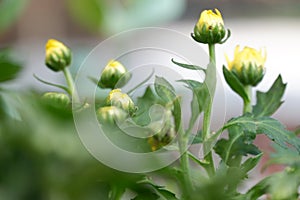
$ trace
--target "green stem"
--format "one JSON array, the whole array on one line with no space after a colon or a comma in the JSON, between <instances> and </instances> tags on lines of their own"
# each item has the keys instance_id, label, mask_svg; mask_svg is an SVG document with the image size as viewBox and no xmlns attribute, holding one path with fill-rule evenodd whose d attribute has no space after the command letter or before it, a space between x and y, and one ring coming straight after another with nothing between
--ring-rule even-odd
<instances>
[{"instance_id":1,"label":"green stem","mask_svg":"<svg viewBox=\"0 0 300 200\"><path fill-rule=\"evenodd\" d=\"M210 63L209 67L211 67L214 69L207 70L207 74L206 74L207 77L205 81L207 85L210 94L210 98L206 107L204 110L203 125L203 131L202 138L205 142L210 135L211 116L213 101L216 84L216 78L215 80L216 74L216 64L215 49L215 45L213 44L209 44L209 51ZM204 146L203 151L205 152L203 152L205 156L205 160L209 163L205 168L205 169L210 177L211 177L215 174L215 170L214 163L211 150L206 156L205 154L206 154L205 150L208 149ZM208 70L209 71L213 74L208 74ZM211 79L213 80L208 80ZM206 145L205 143L203 144Z\"/></svg>"},{"instance_id":2,"label":"green stem","mask_svg":"<svg viewBox=\"0 0 300 200\"><path fill-rule=\"evenodd\" d=\"M209 51L210 61L212 64L213 62L216 67L215 49L215 44L208 44L209 46Z\"/></svg>"},{"instance_id":3,"label":"green stem","mask_svg":"<svg viewBox=\"0 0 300 200\"><path fill-rule=\"evenodd\" d=\"M70 72L69 70L70 69L66 67L66 68L63 69L63 71L68 87L68 92L71 97L73 97L74 92L75 88L74 82Z\"/></svg>"},{"instance_id":4,"label":"green stem","mask_svg":"<svg viewBox=\"0 0 300 200\"><path fill-rule=\"evenodd\" d=\"M182 173L184 181L183 187L183 198L187 200L190 199L190 191L193 191L190 172L190 167L188 151L188 143L189 135L185 134L185 133L181 124L180 126L179 131L179 149L181 157L180 156L180 161Z\"/></svg>"},{"instance_id":5,"label":"green stem","mask_svg":"<svg viewBox=\"0 0 300 200\"><path fill-rule=\"evenodd\" d=\"M252 100L252 87L250 86L246 86L244 87L247 94L248 94L249 100L250 101L245 100L244 103L243 112L244 114L248 112L251 113L252 111L252 104L251 106Z\"/></svg>"}]
</instances>

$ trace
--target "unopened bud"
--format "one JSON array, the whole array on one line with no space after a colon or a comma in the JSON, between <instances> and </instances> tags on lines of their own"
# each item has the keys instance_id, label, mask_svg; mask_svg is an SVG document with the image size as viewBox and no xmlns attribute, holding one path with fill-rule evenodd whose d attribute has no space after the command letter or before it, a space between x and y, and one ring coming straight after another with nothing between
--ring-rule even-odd
<instances>
[{"instance_id":1,"label":"unopened bud","mask_svg":"<svg viewBox=\"0 0 300 200\"><path fill-rule=\"evenodd\" d=\"M60 71L64 69L66 67L70 65L71 61L71 50L66 46L62 43L56 40L52 39L49 39L46 45L46 54L45 63L47 67L54 71Z\"/></svg>"}]
</instances>

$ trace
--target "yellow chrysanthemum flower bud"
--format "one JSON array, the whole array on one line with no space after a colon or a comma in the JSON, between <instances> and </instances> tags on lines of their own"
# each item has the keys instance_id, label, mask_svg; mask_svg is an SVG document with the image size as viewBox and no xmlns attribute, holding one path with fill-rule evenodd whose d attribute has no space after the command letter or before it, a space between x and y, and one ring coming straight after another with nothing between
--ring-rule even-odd
<instances>
[{"instance_id":1,"label":"yellow chrysanthemum flower bud","mask_svg":"<svg viewBox=\"0 0 300 200\"><path fill-rule=\"evenodd\" d=\"M101 123L108 124L113 124L116 122L121 122L125 120L127 116L127 113L121 109L115 106L105 106L107 107L102 107L97 110L96 114L98 119Z\"/></svg>"},{"instance_id":2,"label":"yellow chrysanthemum flower bud","mask_svg":"<svg viewBox=\"0 0 300 200\"><path fill-rule=\"evenodd\" d=\"M113 106L115 106L122 109L127 112L131 115L136 111L136 108L133 101L132 100L126 93L122 93L121 90L122 89L115 89L110 92L108 97L107 98L107 104Z\"/></svg>"},{"instance_id":3,"label":"yellow chrysanthemum flower bud","mask_svg":"<svg viewBox=\"0 0 300 200\"><path fill-rule=\"evenodd\" d=\"M196 41L207 44L213 44L220 43L225 36L226 33L222 16L218 9L215 9L215 12L211 10L204 10L201 14L199 20L195 26L194 29L194 33L193 37Z\"/></svg>"},{"instance_id":4,"label":"yellow chrysanthemum flower bud","mask_svg":"<svg viewBox=\"0 0 300 200\"><path fill-rule=\"evenodd\" d=\"M107 88L114 89L116 85L117 84L118 84L117 87L121 87L126 84L130 77L130 75L127 70L121 63L117 61L111 60L103 70L101 74L100 83L99 81L99 86L103 88Z\"/></svg>"},{"instance_id":5,"label":"yellow chrysanthemum flower bud","mask_svg":"<svg viewBox=\"0 0 300 200\"><path fill-rule=\"evenodd\" d=\"M56 40L52 39L49 39L46 45L46 55L45 62L46 66L53 70L54 71L60 71L64 69L66 67L70 65L71 61L72 54L70 49L62 43Z\"/></svg>"},{"instance_id":6,"label":"yellow chrysanthemum flower bud","mask_svg":"<svg viewBox=\"0 0 300 200\"><path fill-rule=\"evenodd\" d=\"M42 99L51 105L58 107L66 107L70 104L70 100L69 96L63 93L53 92L49 92L45 93L42 97Z\"/></svg>"},{"instance_id":7,"label":"yellow chrysanthemum flower bud","mask_svg":"<svg viewBox=\"0 0 300 200\"><path fill-rule=\"evenodd\" d=\"M244 47L244 49L240 51L240 47L238 45L235 50L234 56L234 60L230 61L227 56L226 57L228 65L228 68L231 72L235 74L242 84L247 85L256 86L262 79L263 78L265 69L264 66L266 59L266 51L262 52L262 50L256 51L258 50L248 47Z\"/></svg>"}]
</instances>

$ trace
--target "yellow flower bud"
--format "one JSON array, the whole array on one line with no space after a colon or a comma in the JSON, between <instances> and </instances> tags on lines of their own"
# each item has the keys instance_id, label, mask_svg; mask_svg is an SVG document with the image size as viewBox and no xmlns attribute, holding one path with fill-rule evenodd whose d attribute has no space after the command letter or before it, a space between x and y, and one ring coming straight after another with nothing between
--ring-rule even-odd
<instances>
[{"instance_id":1,"label":"yellow flower bud","mask_svg":"<svg viewBox=\"0 0 300 200\"><path fill-rule=\"evenodd\" d=\"M234 54L234 58L231 62L226 55L226 57L228 65L228 69L233 73L235 74L242 84L247 85L256 86L262 79L263 78L265 69L264 66L266 59L266 52L261 50L257 51L258 50L248 47L244 47L244 49L240 51L240 47L238 46L237 45Z\"/></svg>"},{"instance_id":2,"label":"yellow flower bud","mask_svg":"<svg viewBox=\"0 0 300 200\"><path fill-rule=\"evenodd\" d=\"M196 41L207 44L213 44L220 43L225 36L226 32L224 26L223 18L222 18L221 14L218 9L215 9L215 12L211 10L205 10L202 12L198 21L194 28L194 33L193 37Z\"/></svg>"},{"instance_id":3,"label":"yellow flower bud","mask_svg":"<svg viewBox=\"0 0 300 200\"><path fill-rule=\"evenodd\" d=\"M107 107L102 107L98 109L96 113L97 115L98 120L102 123L107 124L113 124L116 122L121 122L125 120L127 116L127 113L121 109L115 106L105 106Z\"/></svg>"},{"instance_id":4,"label":"yellow flower bud","mask_svg":"<svg viewBox=\"0 0 300 200\"><path fill-rule=\"evenodd\" d=\"M47 67L48 67L54 71L60 71L62 70L66 67L70 65L71 61L71 50L66 46L62 43L56 40L53 39L49 39L46 45L46 54L45 63Z\"/></svg>"},{"instance_id":5,"label":"yellow flower bud","mask_svg":"<svg viewBox=\"0 0 300 200\"><path fill-rule=\"evenodd\" d=\"M107 100L107 104L113 106L115 106L122 109L127 112L131 115L136 111L136 108L133 101L132 100L126 93L122 93L121 90L122 89L115 89L110 92L108 97Z\"/></svg>"},{"instance_id":6,"label":"yellow flower bud","mask_svg":"<svg viewBox=\"0 0 300 200\"><path fill-rule=\"evenodd\" d=\"M63 93L52 92L49 92L45 93L42 97L42 99L47 103L56 107L66 107L70 104L70 100L69 96Z\"/></svg>"},{"instance_id":7,"label":"yellow flower bud","mask_svg":"<svg viewBox=\"0 0 300 200\"><path fill-rule=\"evenodd\" d=\"M117 87L121 87L126 84L130 77L130 75L127 71L127 70L121 63L117 61L111 60L103 70L101 74L100 83L99 81L99 86L103 88L109 88L114 89L116 85L117 84L118 84Z\"/></svg>"}]
</instances>

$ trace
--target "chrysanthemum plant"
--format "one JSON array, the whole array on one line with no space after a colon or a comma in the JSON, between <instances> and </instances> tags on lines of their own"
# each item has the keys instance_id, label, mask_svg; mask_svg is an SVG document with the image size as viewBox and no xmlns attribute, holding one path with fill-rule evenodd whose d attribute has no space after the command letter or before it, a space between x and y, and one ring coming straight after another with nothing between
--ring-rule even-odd
<instances>
[{"instance_id":1,"label":"chrysanthemum plant","mask_svg":"<svg viewBox=\"0 0 300 200\"><path fill-rule=\"evenodd\" d=\"M239 200L246 199L257 199L261 197L273 199L298 199L298 188L300 184L300 140L294 132L288 130L277 120L270 116L284 103L282 99L286 86L280 74L267 92L256 91L256 102L252 98L254 90L264 77L265 71L266 52L248 47L236 47L233 60L226 57L228 64L223 66L223 75L228 85L243 101L243 112L238 116L229 120L216 130L211 130L211 114L217 79L216 77L217 67L215 45L224 43L230 36L230 31L225 29L223 19L220 12L216 8L215 11L207 10L202 12L191 36L198 43L208 45L209 55L209 62L206 69L196 65L180 63L174 60L170 61L183 68L190 69L192 74L200 70L206 74L203 82L192 80L181 80L193 93L193 98L191 102L191 113L188 128L183 127L180 98L176 93L176 89L165 79L161 77L155 77L154 87L148 87L143 95L135 102L131 99L130 94L123 93L120 88L129 80L131 75L126 68L118 61L109 61L98 80L93 80L100 88L111 90L105 100L95 107L99 123L110 128L108 134L121 123L129 118L141 126L146 126L155 133L150 136L139 141L141 151L154 151L166 148L171 144L172 148L178 150L181 156L178 161L163 169L152 173L147 174L131 175L136 178L110 183L111 191L106 198L114 200L120 199L129 191L133 200L162 199L200 200L233 199ZM55 85L65 90L67 94L51 93L45 94L43 98L62 104L69 104L75 89L72 78L67 67L70 63L71 55L70 49L60 42L50 39L46 46L46 64L51 70L64 72L69 87ZM275 163L283 164L287 167L282 171L264 178L254 186L247 184L250 172L258 165L263 153L253 142L258 134L264 134L273 142L276 153L267 163L265 167ZM149 124L146 111L154 104L159 104L165 108L165 115L163 127L157 131L153 125ZM203 154L202 158L192 153L188 146L201 143ZM193 127L202 113L203 119L201 128L194 133ZM115 140L119 139L118 144L122 143L124 136L119 135ZM228 133L226 137L220 137L224 132Z\"/></svg>"}]
</instances>

